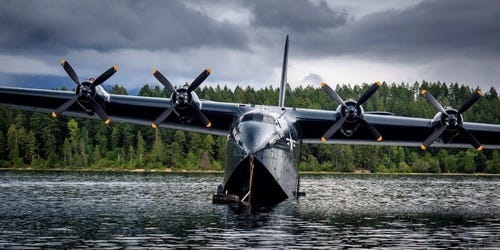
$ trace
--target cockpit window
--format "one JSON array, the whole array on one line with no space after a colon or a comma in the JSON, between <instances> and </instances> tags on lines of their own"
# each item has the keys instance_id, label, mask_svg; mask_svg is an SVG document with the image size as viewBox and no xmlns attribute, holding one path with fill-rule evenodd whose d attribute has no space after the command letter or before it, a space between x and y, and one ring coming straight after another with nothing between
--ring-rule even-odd
<instances>
[{"instance_id":1,"label":"cockpit window","mask_svg":"<svg viewBox=\"0 0 500 250\"><path fill-rule=\"evenodd\" d=\"M264 122L266 123L273 124L275 123L275 119L272 116L259 113L249 113L251 114L246 114L242 117L241 122L250 121Z\"/></svg>"}]
</instances>

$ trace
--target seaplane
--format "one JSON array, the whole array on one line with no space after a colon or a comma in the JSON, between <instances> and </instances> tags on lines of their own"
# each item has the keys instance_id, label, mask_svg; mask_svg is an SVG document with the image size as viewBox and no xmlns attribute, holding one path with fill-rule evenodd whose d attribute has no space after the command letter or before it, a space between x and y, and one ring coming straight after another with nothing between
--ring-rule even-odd
<instances>
[{"instance_id":1,"label":"seaplane","mask_svg":"<svg viewBox=\"0 0 500 250\"><path fill-rule=\"evenodd\" d=\"M301 144L324 143L343 144L379 145L419 147L423 150L433 147L473 148L478 149L500 149L500 125L492 124L465 122L462 115L483 95L479 89L458 109L443 106L425 89L421 93L437 112L434 118L421 118L397 116L387 112L365 112L362 105L381 87L381 82L375 82L357 100L351 99L345 100L326 83L319 83L322 89L338 106L336 110L319 110L285 106L289 41L288 35L285 42L278 105L272 106L209 101L198 98L195 91L212 72L208 67L188 85L176 89L158 69L152 69L152 74L171 94L170 98L160 98L109 94L100 86L119 70L115 65L91 81L82 81L67 60L61 60L61 66L76 85L75 91L64 91L0 86L0 105L15 109L47 113L54 117L61 115L102 120L105 125L111 122L122 122L150 126L154 129L166 128L228 137L223 181L214 197L214 202L234 201L257 205L275 204L301 195L299 165Z\"/></svg>"}]
</instances>

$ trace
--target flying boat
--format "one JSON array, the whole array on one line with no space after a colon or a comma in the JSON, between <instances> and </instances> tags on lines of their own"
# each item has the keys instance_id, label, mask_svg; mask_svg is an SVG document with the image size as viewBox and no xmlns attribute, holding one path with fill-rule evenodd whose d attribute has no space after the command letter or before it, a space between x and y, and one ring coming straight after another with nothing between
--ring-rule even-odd
<instances>
[{"instance_id":1,"label":"flying boat","mask_svg":"<svg viewBox=\"0 0 500 250\"><path fill-rule=\"evenodd\" d=\"M100 86L119 70L115 65L91 82L81 80L67 60L61 60L61 66L76 85L75 91L64 91L0 86L0 105L15 109L47 113L54 117L61 115L102 120L106 124L113 122L122 122L150 126L155 129L162 128L173 129L227 137L226 164L224 171L224 180L219 190L219 195L223 197L232 197L237 201L256 205L265 204L276 204L286 199L301 196L299 165L301 145L319 143L402 146L419 147L424 151L430 147L474 148L478 150L500 148L500 125L492 124L465 122L462 115L483 95L479 89L458 109L443 106L427 91L420 92L437 111L434 119L397 116L387 112L369 112L364 110L362 105L381 87L381 82L375 82L357 100L351 99L345 100L325 82L319 84L325 92L338 106L336 110L319 110L285 106L289 40L288 35L285 43L278 106L218 102L201 99L194 92L212 72L208 67L188 85L176 89L158 69L153 69L152 74L171 94L170 98L160 98L109 94Z\"/></svg>"}]
</instances>

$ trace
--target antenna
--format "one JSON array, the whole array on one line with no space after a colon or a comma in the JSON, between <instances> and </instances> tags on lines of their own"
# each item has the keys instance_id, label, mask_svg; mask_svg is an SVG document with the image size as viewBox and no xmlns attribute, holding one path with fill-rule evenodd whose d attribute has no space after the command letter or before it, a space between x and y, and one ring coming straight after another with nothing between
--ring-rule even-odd
<instances>
[{"instance_id":1,"label":"antenna","mask_svg":"<svg viewBox=\"0 0 500 250\"><path fill-rule=\"evenodd\" d=\"M284 51L283 65L282 68L281 82L279 92L279 102L278 106L282 108L283 107L284 107L285 97L287 78L287 67L288 55L289 35L287 35L286 40Z\"/></svg>"}]
</instances>

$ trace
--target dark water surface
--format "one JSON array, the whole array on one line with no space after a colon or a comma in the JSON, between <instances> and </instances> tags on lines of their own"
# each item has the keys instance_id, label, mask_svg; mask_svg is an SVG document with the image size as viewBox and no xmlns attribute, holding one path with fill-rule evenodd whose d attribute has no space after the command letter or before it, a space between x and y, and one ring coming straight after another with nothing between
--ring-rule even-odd
<instances>
[{"instance_id":1,"label":"dark water surface","mask_svg":"<svg viewBox=\"0 0 500 250\"><path fill-rule=\"evenodd\" d=\"M406 176L346 175L302 176L302 186L307 195L298 200L290 200L271 208L263 208L250 213L246 207L211 204L211 196L222 179L222 175L199 174L73 173L41 172L5 172L0 172L0 249L77 248L302 248L398 248L500 248L500 177L472 176Z\"/></svg>"}]
</instances>

